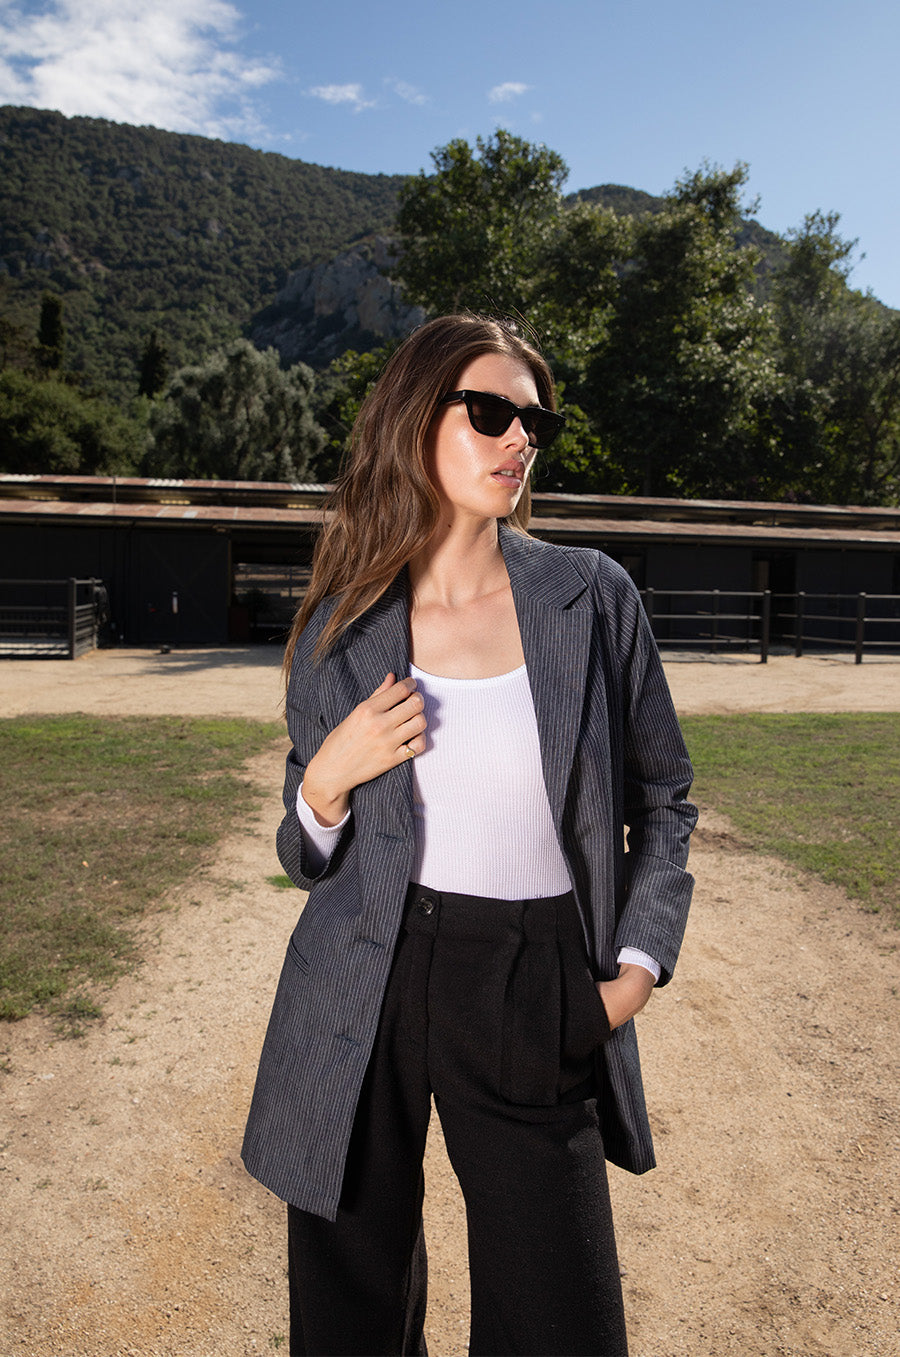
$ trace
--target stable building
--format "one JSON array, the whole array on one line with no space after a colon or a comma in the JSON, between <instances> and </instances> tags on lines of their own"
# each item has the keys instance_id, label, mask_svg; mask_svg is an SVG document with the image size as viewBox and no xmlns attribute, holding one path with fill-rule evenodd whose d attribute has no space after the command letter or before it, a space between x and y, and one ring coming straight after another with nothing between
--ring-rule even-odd
<instances>
[{"instance_id":1,"label":"stable building","mask_svg":"<svg viewBox=\"0 0 900 1357\"><path fill-rule=\"evenodd\" d=\"M100 640L137 647L218 645L253 641L280 642L306 585L314 542L323 520L326 486L274 483L0 475L0 631L9 632L10 608L25 609L39 584L77 580L103 585L110 612ZM599 548L621 562L642 592L662 645L757 645L763 632L776 644L852 645L862 607L869 644L892 649L900 645L900 509L664 499L536 493L531 532L546 540Z\"/></svg>"}]
</instances>

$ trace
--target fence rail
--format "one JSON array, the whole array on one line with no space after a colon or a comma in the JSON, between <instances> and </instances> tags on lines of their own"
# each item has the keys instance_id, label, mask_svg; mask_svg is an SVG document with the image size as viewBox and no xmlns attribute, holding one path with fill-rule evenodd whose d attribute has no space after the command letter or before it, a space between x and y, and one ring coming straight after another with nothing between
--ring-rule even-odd
<instances>
[{"instance_id":1,"label":"fence rail","mask_svg":"<svg viewBox=\"0 0 900 1357\"><path fill-rule=\"evenodd\" d=\"M71 578L67 580L0 580L0 656L24 658L75 658L96 647L101 615L103 588L101 580Z\"/></svg>"},{"instance_id":2,"label":"fence rail","mask_svg":"<svg viewBox=\"0 0 900 1357\"><path fill-rule=\"evenodd\" d=\"M828 649L853 649L855 662L861 663L866 652L888 651L900 654L900 594L813 594L802 591L792 594L774 594L770 591L662 590L649 588L640 592L657 642L662 646L691 647L715 651L730 649L759 650L761 662L766 663L772 642L790 645L799 658L808 645Z\"/></svg>"}]
</instances>

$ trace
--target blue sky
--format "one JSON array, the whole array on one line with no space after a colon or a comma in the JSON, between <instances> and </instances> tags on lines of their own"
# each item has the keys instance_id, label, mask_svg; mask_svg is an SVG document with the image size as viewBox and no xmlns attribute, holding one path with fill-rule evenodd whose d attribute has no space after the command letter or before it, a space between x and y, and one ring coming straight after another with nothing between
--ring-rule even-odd
<instances>
[{"instance_id":1,"label":"blue sky","mask_svg":"<svg viewBox=\"0 0 900 1357\"><path fill-rule=\"evenodd\" d=\"M324 0L319 4L245 0L0 0L0 101L220 137L325 165L368 172L407 173L430 167L430 151L455 137L488 136L498 125L559 151L570 166L569 190L611 181L659 193L705 160L730 167L740 159L750 166L749 197L759 197L758 219L773 230L787 231L815 209L839 211L843 236L859 240L851 282L900 309L900 77L900 4L895 0L759 0L747 6L724 0L558 0L553 4L506 0Z\"/></svg>"}]
</instances>

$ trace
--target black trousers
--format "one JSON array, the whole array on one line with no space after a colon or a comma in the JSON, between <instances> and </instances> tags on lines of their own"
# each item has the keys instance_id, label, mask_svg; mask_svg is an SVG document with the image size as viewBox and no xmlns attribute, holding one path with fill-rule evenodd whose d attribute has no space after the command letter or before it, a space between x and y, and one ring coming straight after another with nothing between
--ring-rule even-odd
<instances>
[{"instance_id":1,"label":"black trousers","mask_svg":"<svg viewBox=\"0 0 900 1357\"><path fill-rule=\"evenodd\" d=\"M439 893L414 885L409 894L377 1035L354 1125L337 1222L288 1207L291 1354L328 1355L423 1354L427 1267L422 1223L423 1157L432 1095L466 1204L472 1305L470 1357L520 1354L625 1356L628 1350L602 1140L592 1093L594 1052L610 1031L589 967L581 924L573 896L511 902Z\"/></svg>"}]
</instances>

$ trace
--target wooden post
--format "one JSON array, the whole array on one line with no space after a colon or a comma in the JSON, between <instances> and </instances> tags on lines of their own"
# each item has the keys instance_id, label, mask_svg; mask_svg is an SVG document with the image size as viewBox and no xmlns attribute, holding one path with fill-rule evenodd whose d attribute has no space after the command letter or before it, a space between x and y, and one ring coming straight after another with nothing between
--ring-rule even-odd
<instances>
[{"instance_id":1,"label":"wooden post","mask_svg":"<svg viewBox=\"0 0 900 1357\"><path fill-rule=\"evenodd\" d=\"M795 601L795 657L801 657L803 650L803 621L805 606L805 593L801 591L796 594Z\"/></svg>"},{"instance_id":2,"label":"wooden post","mask_svg":"<svg viewBox=\"0 0 900 1357\"><path fill-rule=\"evenodd\" d=\"M864 643L866 612L866 593L859 593L857 600L857 609L855 643L855 664L862 664Z\"/></svg>"},{"instance_id":3,"label":"wooden post","mask_svg":"<svg viewBox=\"0 0 900 1357\"><path fill-rule=\"evenodd\" d=\"M69 577L67 588L67 622L69 659L73 661L76 657L77 631L77 579Z\"/></svg>"},{"instance_id":4,"label":"wooden post","mask_svg":"<svg viewBox=\"0 0 900 1357\"><path fill-rule=\"evenodd\" d=\"M646 588L644 595L644 605L646 614L652 628L654 617L654 590L651 588Z\"/></svg>"},{"instance_id":5,"label":"wooden post","mask_svg":"<svg viewBox=\"0 0 900 1357\"><path fill-rule=\"evenodd\" d=\"M770 638L771 606L771 591L767 589L763 592L761 619L760 642L760 660L763 664L767 663L769 650Z\"/></svg>"}]
</instances>

